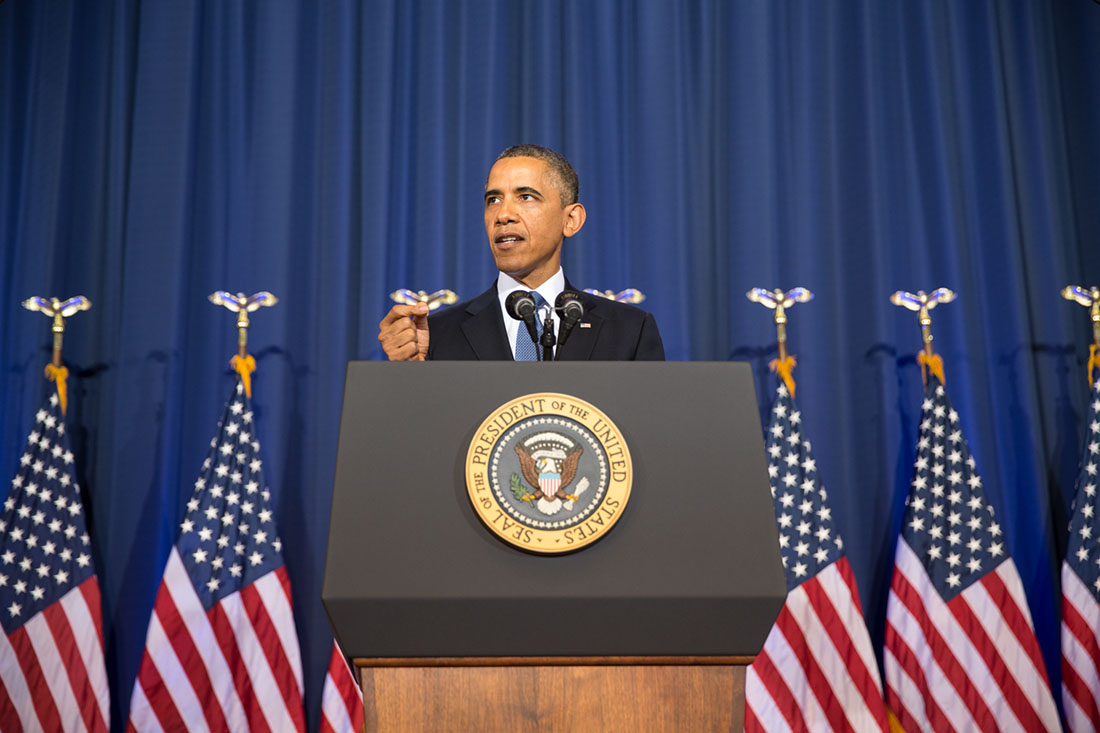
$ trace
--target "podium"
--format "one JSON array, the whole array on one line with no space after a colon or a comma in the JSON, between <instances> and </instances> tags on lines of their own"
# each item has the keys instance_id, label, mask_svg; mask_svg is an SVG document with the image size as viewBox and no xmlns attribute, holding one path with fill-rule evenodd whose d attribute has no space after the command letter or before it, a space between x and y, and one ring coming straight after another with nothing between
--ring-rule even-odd
<instances>
[{"instance_id":1,"label":"podium","mask_svg":"<svg viewBox=\"0 0 1100 733\"><path fill-rule=\"evenodd\" d=\"M344 652L353 657L364 690L368 730L630 730L741 729L745 667L760 649L786 595L752 376L747 365L726 363L472 362L397 363L353 362L348 365L322 601ZM596 542L572 553L548 555L524 551L499 539L476 514L466 489L466 459L477 428L502 404L533 393L561 393L589 402L613 420L628 446L633 466L632 489L618 522Z\"/></svg>"}]
</instances>

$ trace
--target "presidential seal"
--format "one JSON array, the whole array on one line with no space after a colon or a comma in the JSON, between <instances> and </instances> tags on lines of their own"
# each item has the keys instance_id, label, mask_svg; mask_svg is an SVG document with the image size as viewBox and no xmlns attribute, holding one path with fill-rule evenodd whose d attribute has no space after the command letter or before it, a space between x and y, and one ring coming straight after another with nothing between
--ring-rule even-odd
<instances>
[{"instance_id":1,"label":"presidential seal","mask_svg":"<svg viewBox=\"0 0 1100 733\"><path fill-rule=\"evenodd\" d=\"M569 552L585 547L603 536L618 521L629 499L632 480L632 466L629 452L618 428L604 413L589 403L572 396L554 393L537 393L516 398L494 410L475 432L466 459L467 492L475 510L489 529L509 544L532 552L550 554Z\"/></svg>"}]
</instances>

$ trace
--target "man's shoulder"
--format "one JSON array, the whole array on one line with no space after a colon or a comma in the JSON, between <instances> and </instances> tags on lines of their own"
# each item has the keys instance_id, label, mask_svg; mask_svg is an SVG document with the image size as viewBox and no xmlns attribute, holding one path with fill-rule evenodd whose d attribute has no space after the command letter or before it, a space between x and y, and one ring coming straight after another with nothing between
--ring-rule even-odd
<instances>
[{"instance_id":1,"label":"man's shoulder","mask_svg":"<svg viewBox=\"0 0 1100 733\"><path fill-rule=\"evenodd\" d=\"M459 322L487 307L498 302L496 295L495 283L490 289L474 297L442 309L429 315L428 321L430 327L445 326Z\"/></svg>"},{"instance_id":2,"label":"man's shoulder","mask_svg":"<svg viewBox=\"0 0 1100 733\"><path fill-rule=\"evenodd\" d=\"M589 360L664 360L664 351L656 321L650 312L636 306L585 293L581 300L586 309L586 315L582 322L589 321L593 323L593 342Z\"/></svg>"},{"instance_id":3,"label":"man's shoulder","mask_svg":"<svg viewBox=\"0 0 1100 733\"><path fill-rule=\"evenodd\" d=\"M429 338L428 359L504 359L511 356L501 314L495 284L491 289L477 296L449 307L429 316Z\"/></svg>"}]
</instances>

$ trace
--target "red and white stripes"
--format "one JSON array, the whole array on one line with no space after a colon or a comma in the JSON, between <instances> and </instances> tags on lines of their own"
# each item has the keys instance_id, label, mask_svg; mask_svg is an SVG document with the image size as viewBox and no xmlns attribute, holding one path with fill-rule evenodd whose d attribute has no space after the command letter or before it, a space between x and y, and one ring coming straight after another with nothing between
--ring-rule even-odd
<instances>
[{"instance_id":1,"label":"red and white stripes","mask_svg":"<svg viewBox=\"0 0 1100 733\"><path fill-rule=\"evenodd\" d=\"M364 718L364 703L361 689L356 682L339 646L334 639L329 666L325 679L322 695L321 718L320 730L324 733L358 733L363 730Z\"/></svg>"},{"instance_id":2,"label":"red and white stripes","mask_svg":"<svg viewBox=\"0 0 1100 733\"><path fill-rule=\"evenodd\" d=\"M887 725L877 664L861 610L854 578L846 558L842 557L791 591L760 653L746 674L746 731L779 731L794 730L847 731L885 730Z\"/></svg>"},{"instance_id":3,"label":"red and white stripes","mask_svg":"<svg viewBox=\"0 0 1100 733\"><path fill-rule=\"evenodd\" d=\"M888 601L884 661L888 703L906 730L986 730L1021 731L1060 730L1060 725L1018 571L1010 558L945 604L912 548L903 539L897 543L894 574Z\"/></svg>"},{"instance_id":4,"label":"red and white stripes","mask_svg":"<svg viewBox=\"0 0 1100 733\"><path fill-rule=\"evenodd\" d=\"M44 609L8 637L0 633L0 731L37 730L106 731L109 727L109 696L104 657L99 587L96 578L92 576Z\"/></svg>"},{"instance_id":5,"label":"red and white stripes","mask_svg":"<svg viewBox=\"0 0 1100 733\"><path fill-rule=\"evenodd\" d=\"M1100 611L1094 596L1068 564L1062 564L1062 613L1061 636L1062 664L1062 696L1068 728L1074 732L1100 730Z\"/></svg>"},{"instance_id":6,"label":"red and white stripes","mask_svg":"<svg viewBox=\"0 0 1100 733\"><path fill-rule=\"evenodd\" d=\"M205 611L177 552L173 547L148 628L145 652L131 701L130 726L132 730L228 730L275 731L305 729L302 668L285 567L279 567Z\"/></svg>"}]
</instances>

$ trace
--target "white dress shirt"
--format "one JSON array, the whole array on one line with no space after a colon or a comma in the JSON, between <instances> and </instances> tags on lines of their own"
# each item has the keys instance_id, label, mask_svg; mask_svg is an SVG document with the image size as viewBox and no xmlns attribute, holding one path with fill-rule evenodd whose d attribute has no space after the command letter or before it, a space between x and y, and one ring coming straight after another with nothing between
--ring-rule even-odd
<instances>
[{"instance_id":1,"label":"white dress shirt","mask_svg":"<svg viewBox=\"0 0 1100 733\"><path fill-rule=\"evenodd\" d=\"M516 290L530 290L529 288L501 271L498 275L497 286L499 303L508 339L509 346L515 359L515 346L517 334L521 328L525 328L520 320L512 318L505 309L505 300L510 293ZM536 290L552 308L558 296L565 288L565 280L563 270L559 267L558 271L540 286ZM552 325L553 333L557 332L557 318L556 313L552 315L553 321ZM545 313L540 313L541 318L545 318Z\"/></svg>"}]
</instances>

